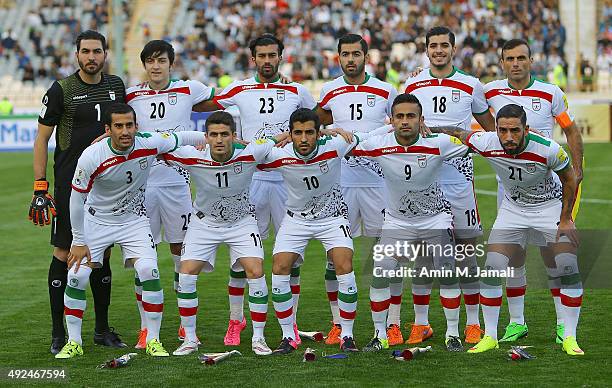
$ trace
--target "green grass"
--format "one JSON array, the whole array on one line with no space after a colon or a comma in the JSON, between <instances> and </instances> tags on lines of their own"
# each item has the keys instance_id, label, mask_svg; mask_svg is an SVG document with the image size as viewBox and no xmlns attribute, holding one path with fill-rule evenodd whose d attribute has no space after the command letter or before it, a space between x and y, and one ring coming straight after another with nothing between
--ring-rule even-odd
<instances>
[{"instance_id":1,"label":"green grass","mask_svg":"<svg viewBox=\"0 0 612 388\"><path fill-rule=\"evenodd\" d=\"M586 289L579 330L579 342L588 355L579 359L567 357L553 341L554 309L549 293L542 281L544 269L535 252L531 252L528 273L530 286L526 299L526 315L530 330L530 335L519 343L534 346L533 353L539 358L529 362L509 362L504 358L508 345L482 355L451 354L443 350L444 319L438 300L433 296L430 312L431 323L436 333L430 343L435 351L407 364L390 360L387 352L379 354L355 354L344 360L317 359L314 363L302 363L302 350L307 346L329 353L337 352L338 348L305 342L301 350L287 357L256 358L250 350L250 326L242 335L241 356L214 367L200 366L195 356L181 358L153 359L139 351L139 356L126 368L114 370L97 370L95 365L128 351L113 350L92 345L94 315L90 290L83 325L84 357L66 361L55 360L48 351L50 336L49 302L46 281L51 252L49 244L49 228L34 227L25 219L31 195L31 153L0 153L0 207L2 218L0 230L5 245L0 256L0 301L0 325L1 329L0 368L66 368L71 386L181 386L204 385L227 386L278 386L347 385L396 386L411 384L429 384L439 386L494 385L611 386L612 380L605 369L612 349L609 338L612 298L610 282L606 276L611 270L605 247L612 222L612 205L608 202L583 202L578 220L578 228L604 231L585 236L580 255L581 265L587 265L592 287ZM222 351L228 313L226 285L228 273L227 249L221 249L216 273L201 275L198 285L200 301L198 333L203 342L202 351ZM330 315L324 287L324 254L319 242L311 242L302 271L302 286L298 322L303 330L329 330ZM121 267L118 249L113 252L113 292L109 321L130 345L135 344L139 322L133 290L133 273ZM593 144L586 147L588 169L585 174L583 198L612 201L609 187L609 169L612 164L612 144ZM357 239L355 265L360 293L355 333L358 345L363 346L373 333L368 301L367 250L368 241ZM167 245L162 245L159 250L161 272L166 298L161 338L169 352L178 346L176 331L179 321L175 296L172 291L172 265ZM481 160L477 160L476 175L481 176L476 182L478 190L496 191L496 184L491 169ZM495 216L495 196L479 194L479 207L484 226L490 227ZM266 335L270 346L276 346L280 331L270 302ZM413 319L410 292L405 292L402 319L406 324ZM270 284L272 240L266 242L266 273ZM500 332L509 320L505 304L500 319ZM465 318L462 311L461 330Z\"/></svg>"}]
</instances>

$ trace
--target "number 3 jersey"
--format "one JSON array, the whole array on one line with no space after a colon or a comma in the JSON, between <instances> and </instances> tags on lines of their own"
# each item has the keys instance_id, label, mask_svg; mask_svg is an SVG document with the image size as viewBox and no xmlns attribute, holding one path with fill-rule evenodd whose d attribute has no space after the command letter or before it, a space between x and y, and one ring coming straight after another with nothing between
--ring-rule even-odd
<instances>
[{"instance_id":1,"label":"number 3 jersey","mask_svg":"<svg viewBox=\"0 0 612 388\"><path fill-rule=\"evenodd\" d=\"M196 185L196 196L194 204L194 212L207 223L217 226L227 226L236 222L247 216L254 216L254 206L249 203L249 189L253 175L257 169L257 164L263 161L274 145L274 141L265 139L250 143L246 146L235 143L233 153L230 159L225 162L215 161L210 154L210 146L204 151L200 151L193 147L182 147L173 152L162 155L164 160L171 164L186 168L190 173L192 178Z\"/></svg>"},{"instance_id":2,"label":"number 3 jersey","mask_svg":"<svg viewBox=\"0 0 612 388\"><path fill-rule=\"evenodd\" d=\"M170 132L191 130L192 123L191 118L192 107L200 102L214 97L214 89L194 80L171 80L167 87L161 90L152 90L147 82L129 88L127 92L126 101L135 110L139 131L146 132ZM154 161L148 183L150 187L161 186L165 187L170 186L184 185L189 182L189 176L183 169L172 167L160 161Z\"/></svg>"},{"instance_id":3,"label":"number 3 jersey","mask_svg":"<svg viewBox=\"0 0 612 388\"><path fill-rule=\"evenodd\" d=\"M317 147L308 158L302 156L295 151L292 142L281 148L273 148L263 164L258 165L261 170L276 171L281 171L288 193L286 206L289 214L297 219L306 220L323 220L332 217L348 217L348 209L342 196L340 184L341 160L355 145L359 141L356 135L351 143L347 143L342 136L333 137L327 136L317 141Z\"/></svg>"},{"instance_id":4,"label":"number 3 jersey","mask_svg":"<svg viewBox=\"0 0 612 388\"><path fill-rule=\"evenodd\" d=\"M119 151L112 147L110 137L88 147L79 159L72 182L73 196L75 191L87 196L85 204L88 213L95 217L96 221L103 224L125 224L147 215L144 206L144 195L150 168L158 154L172 151L181 144L197 144L198 140L204 142L204 135L200 132L191 131L175 134L137 133L135 139L133 147L127 151ZM74 209L71 204L71 218L74 234L76 228L75 240L79 234L78 225L73 218L73 213L80 209Z\"/></svg>"},{"instance_id":5,"label":"number 3 jersey","mask_svg":"<svg viewBox=\"0 0 612 388\"><path fill-rule=\"evenodd\" d=\"M398 219L420 217L427 217L444 212L450 213L450 205L444 196L439 183L440 172L443 162L451 158L465 156L468 152L468 147L462 144L459 139L444 134L432 135L425 137L419 135L415 142L409 146L399 145L394 132L385 135L372 137L359 144L353 151L353 155L370 158L377 161L382 168L387 188L387 201L385 213Z\"/></svg>"},{"instance_id":6,"label":"number 3 jersey","mask_svg":"<svg viewBox=\"0 0 612 388\"><path fill-rule=\"evenodd\" d=\"M562 186L553 176L553 171L557 172L567 168L570 164L569 157L563 148L556 142L530 132L526 138L527 145L523 151L516 155L506 154L501 145L496 132L475 132L468 137L467 145L474 151L485 157L500 178L504 188L505 199L520 207L543 208L557 204L562 195Z\"/></svg>"},{"instance_id":7,"label":"number 3 jersey","mask_svg":"<svg viewBox=\"0 0 612 388\"><path fill-rule=\"evenodd\" d=\"M416 76L407 80L405 86L405 92L413 94L418 98L422 106L422 113L426 125L431 127L442 126L454 126L459 127L467 131L471 131L471 122L473 114L483 114L489 109L484 92L484 87L478 79L454 67L450 75L444 78L434 78L429 69L425 69ZM473 180L473 162L470 156L457 158L446 161L441 171L441 182L445 184L462 183Z\"/></svg>"},{"instance_id":8,"label":"number 3 jersey","mask_svg":"<svg viewBox=\"0 0 612 388\"><path fill-rule=\"evenodd\" d=\"M220 109L225 109L231 106L238 106L241 125L241 139L251 141L277 135L288 130L290 115L299 108L315 109L316 103L313 98L304 86L294 82L283 84L278 80L268 83L261 83L257 76L241 81L235 81L226 87L222 93L214 98ZM276 172L260 172L255 173L254 179L273 181L282 181L281 175Z\"/></svg>"},{"instance_id":9,"label":"number 3 jersey","mask_svg":"<svg viewBox=\"0 0 612 388\"><path fill-rule=\"evenodd\" d=\"M323 85L319 105L322 109L332 112L334 126L347 131L365 133L386 125L385 119L391 115L391 107L397 93L394 87L388 83L366 74L365 83L358 85L348 84L342 76ZM343 160L342 165L341 186L346 187L384 187L384 183L381 170L377 163L365 158L352 157Z\"/></svg>"}]
</instances>

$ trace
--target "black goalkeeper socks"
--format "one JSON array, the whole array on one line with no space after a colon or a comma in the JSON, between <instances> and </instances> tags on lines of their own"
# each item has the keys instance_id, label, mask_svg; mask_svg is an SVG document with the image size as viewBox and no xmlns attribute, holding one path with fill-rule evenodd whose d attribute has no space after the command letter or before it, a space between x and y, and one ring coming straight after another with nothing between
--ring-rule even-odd
<instances>
[{"instance_id":1,"label":"black goalkeeper socks","mask_svg":"<svg viewBox=\"0 0 612 388\"><path fill-rule=\"evenodd\" d=\"M48 284L52 323L52 336L64 338L66 334L64 326L64 296L67 280L67 263L60 260L54 256L53 257L49 267L48 278Z\"/></svg>"},{"instance_id":2,"label":"black goalkeeper socks","mask_svg":"<svg viewBox=\"0 0 612 388\"><path fill-rule=\"evenodd\" d=\"M108 309L110 304L111 292L111 283L112 275L109 261L110 257L105 257L103 261L103 267L93 269L90 276L90 283L94 301L95 317L95 333L102 333L109 330L108 315Z\"/></svg>"}]
</instances>

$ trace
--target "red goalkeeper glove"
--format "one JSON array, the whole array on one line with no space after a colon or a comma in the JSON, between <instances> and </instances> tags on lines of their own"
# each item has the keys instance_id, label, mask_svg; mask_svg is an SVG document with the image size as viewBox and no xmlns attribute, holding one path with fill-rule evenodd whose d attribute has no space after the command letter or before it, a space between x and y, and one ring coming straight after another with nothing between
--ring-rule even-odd
<instances>
[{"instance_id":1,"label":"red goalkeeper glove","mask_svg":"<svg viewBox=\"0 0 612 388\"><path fill-rule=\"evenodd\" d=\"M29 219L36 225L42 226L50 224L51 220L49 215L49 211L53 216L57 216L55 201L53 197L48 192L49 183L44 179L34 181L34 192L29 211Z\"/></svg>"}]
</instances>

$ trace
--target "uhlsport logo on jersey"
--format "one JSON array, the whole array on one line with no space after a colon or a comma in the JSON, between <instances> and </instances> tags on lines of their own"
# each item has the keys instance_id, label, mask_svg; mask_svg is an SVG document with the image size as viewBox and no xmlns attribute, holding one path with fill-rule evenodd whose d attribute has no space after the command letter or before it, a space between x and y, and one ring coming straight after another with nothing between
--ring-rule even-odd
<instances>
[{"instance_id":1,"label":"uhlsport logo on jersey","mask_svg":"<svg viewBox=\"0 0 612 388\"><path fill-rule=\"evenodd\" d=\"M367 105L370 107L374 107L376 102L376 98L375 95L367 95Z\"/></svg>"},{"instance_id":2,"label":"uhlsport logo on jersey","mask_svg":"<svg viewBox=\"0 0 612 388\"><path fill-rule=\"evenodd\" d=\"M535 173L536 169L536 164L534 163L527 163L526 166L526 171L531 174Z\"/></svg>"},{"instance_id":3,"label":"uhlsport logo on jersey","mask_svg":"<svg viewBox=\"0 0 612 388\"><path fill-rule=\"evenodd\" d=\"M421 168L425 168L427 165L427 159L426 155L420 155L417 157L418 165Z\"/></svg>"},{"instance_id":4,"label":"uhlsport logo on jersey","mask_svg":"<svg viewBox=\"0 0 612 388\"><path fill-rule=\"evenodd\" d=\"M458 90L453 90L451 95L452 101L452 102L456 103L460 101L460 91Z\"/></svg>"},{"instance_id":5,"label":"uhlsport logo on jersey","mask_svg":"<svg viewBox=\"0 0 612 388\"><path fill-rule=\"evenodd\" d=\"M532 109L535 111L539 111L541 108L541 101L539 97L535 98L532 98Z\"/></svg>"},{"instance_id":6,"label":"uhlsport logo on jersey","mask_svg":"<svg viewBox=\"0 0 612 388\"><path fill-rule=\"evenodd\" d=\"M174 93L168 93L168 101L170 105L175 105L177 102L177 93L172 92Z\"/></svg>"},{"instance_id":7,"label":"uhlsport logo on jersey","mask_svg":"<svg viewBox=\"0 0 612 388\"><path fill-rule=\"evenodd\" d=\"M277 90L276 96L278 101L284 101L285 99L285 91L283 90Z\"/></svg>"},{"instance_id":8,"label":"uhlsport logo on jersey","mask_svg":"<svg viewBox=\"0 0 612 388\"><path fill-rule=\"evenodd\" d=\"M139 160L140 167L143 171L144 170L148 167L148 162L146 158L144 158Z\"/></svg>"},{"instance_id":9,"label":"uhlsport logo on jersey","mask_svg":"<svg viewBox=\"0 0 612 388\"><path fill-rule=\"evenodd\" d=\"M113 91L109 91L109 97L113 102L115 99L115 92Z\"/></svg>"},{"instance_id":10,"label":"uhlsport logo on jersey","mask_svg":"<svg viewBox=\"0 0 612 388\"><path fill-rule=\"evenodd\" d=\"M234 164L234 170L235 174L240 174L242 171L242 162L238 162Z\"/></svg>"}]
</instances>

